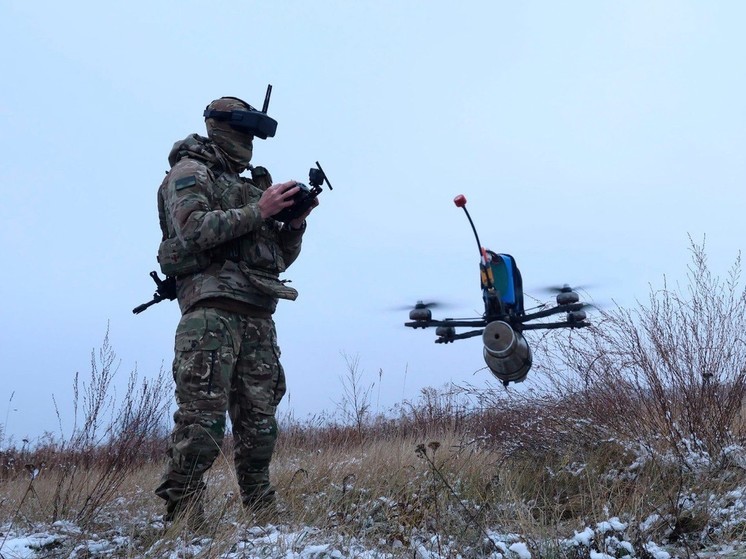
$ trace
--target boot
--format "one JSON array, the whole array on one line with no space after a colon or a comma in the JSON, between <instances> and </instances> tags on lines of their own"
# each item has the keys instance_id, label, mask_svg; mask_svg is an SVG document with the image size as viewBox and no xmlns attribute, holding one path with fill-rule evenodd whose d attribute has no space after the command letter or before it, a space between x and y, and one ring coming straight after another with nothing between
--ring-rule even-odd
<instances>
[{"instance_id":1,"label":"boot","mask_svg":"<svg viewBox=\"0 0 746 559\"><path fill-rule=\"evenodd\" d=\"M273 487L268 486L254 489L250 491L242 491L242 504L244 511L256 521L268 523L277 522L279 518L276 495Z\"/></svg>"},{"instance_id":2,"label":"boot","mask_svg":"<svg viewBox=\"0 0 746 559\"><path fill-rule=\"evenodd\" d=\"M204 493L204 484L196 489L187 491L179 498L171 498L166 501L166 512L163 516L164 522L184 522L189 529L194 530L200 529L205 524L205 517L203 501Z\"/></svg>"},{"instance_id":3,"label":"boot","mask_svg":"<svg viewBox=\"0 0 746 559\"><path fill-rule=\"evenodd\" d=\"M188 527L192 530L197 530L203 526L205 522L205 517L204 508L201 500L182 499L181 501L167 503L167 509L163 517L164 522L185 522Z\"/></svg>"}]
</instances>

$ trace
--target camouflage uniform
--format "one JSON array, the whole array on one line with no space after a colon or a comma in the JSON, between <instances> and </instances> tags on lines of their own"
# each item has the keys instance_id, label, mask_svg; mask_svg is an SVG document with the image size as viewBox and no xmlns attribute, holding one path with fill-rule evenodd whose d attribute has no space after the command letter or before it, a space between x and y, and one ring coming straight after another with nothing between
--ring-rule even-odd
<instances>
[{"instance_id":1,"label":"camouflage uniform","mask_svg":"<svg viewBox=\"0 0 746 559\"><path fill-rule=\"evenodd\" d=\"M162 264L173 256L167 242L201 262L194 272L177 276L177 293L182 315L176 331L173 370L177 408L169 453L170 461L155 494L167 501L167 520L200 498L204 488L202 478L219 453L229 412L234 436L234 461L243 501L247 507L274 501L274 491L269 480L269 467L277 435L276 408L287 389L272 317L279 297L293 299L296 294L280 282L277 276L298 257L305 225L297 231L270 218L262 220L257 203L272 181L268 172L260 167L252 168L252 180L239 176L251 159L251 140L208 118L208 139L195 134L175 144L169 156L171 167L158 192L159 212L164 241L158 254ZM238 101L225 97L210 104L230 110Z\"/></svg>"}]
</instances>

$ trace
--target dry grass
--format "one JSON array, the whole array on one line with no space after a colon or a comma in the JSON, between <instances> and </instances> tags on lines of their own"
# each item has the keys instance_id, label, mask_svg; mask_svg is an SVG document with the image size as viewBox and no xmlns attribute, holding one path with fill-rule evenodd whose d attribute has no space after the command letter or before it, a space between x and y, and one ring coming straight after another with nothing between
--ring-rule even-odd
<instances>
[{"instance_id":1,"label":"dry grass","mask_svg":"<svg viewBox=\"0 0 746 559\"><path fill-rule=\"evenodd\" d=\"M296 537L257 555L301 549L308 534L320 534L352 550L356 544L395 557L411 556L424 541L436 556L482 557L494 553L510 556L498 534L518 534L536 557L587 558L591 550L619 557L630 553L648 559L647 541L676 545L688 555L715 544L742 540L746 535L746 431L744 423L746 296L738 289L739 262L724 283L709 274L702 249L693 245L692 283L684 293L667 289L652 292L648 306L604 314L602 322L571 339L547 336L538 348L537 361L544 369L534 390L515 393L496 388L425 389L418 400L404 403L382 418L369 415L369 388L361 384L355 361L351 359L344 417L302 423L285 418L271 473L281 498L281 517L247 517L237 502L238 490L231 464L231 439L226 437L224 453L208 474L207 524L198 536L209 542L192 553L188 549L193 540L181 525L165 527L158 521L162 504L152 493L162 471L165 446L162 385L140 385L133 378L128 395L114 417L127 420L105 424L101 419L108 392L106 379L115 363L107 340L98 360L93 359L82 430L66 441L5 450L0 457L0 541L10 531L33 531L57 521L72 522L78 531L61 550L50 550L49 556L62 556L95 534L125 541L112 556L220 556L261 535L267 523L284 524ZM592 546L567 545L567 539L588 527L596 527ZM612 534L598 527L615 517L625 526Z\"/></svg>"},{"instance_id":2,"label":"dry grass","mask_svg":"<svg viewBox=\"0 0 746 559\"><path fill-rule=\"evenodd\" d=\"M649 539L666 543L685 543L695 550L704 545L743 537L745 524L726 525L715 509L725 502L716 500L745 485L743 467L723 468L714 478L711 469L694 474L659 455L642 461L639 453L614 441L598 441L590 447L584 437L535 453L511 451L512 445L483 434L437 430L429 436L398 434L378 438L372 429L362 443L318 447L313 451L284 437L273 463L273 478L281 495L282 517L247 518L236 501L237 487L229 458L220 458L209 474L208 523L202 535L212 540L211 555L225 552L246 533L247 526L279 522L334 535L342 542L364 541L381 552L402 553L434 533L443 536L467 556L495 552L494 532L520 534L540 556L559 552L562 538L615 516L630 524L626 537L640 546ZM121 556L164 555L185 538L182 525L166 529L158 521L162 503L152 494L163 464L144 462L122 477L116 494L98 508L96 516L80 517L86 498L103 474L94 466L80 478L78 498L69 500L67 518L81 527L81 542L92 533L127 536L130 548ZM54 519L54 496L62 475L44 471L33 481L23 474L3 482L0 523L32 531ZM639 524L654 513L661 517L643 534Z\"/></svg>"}]
</instances>

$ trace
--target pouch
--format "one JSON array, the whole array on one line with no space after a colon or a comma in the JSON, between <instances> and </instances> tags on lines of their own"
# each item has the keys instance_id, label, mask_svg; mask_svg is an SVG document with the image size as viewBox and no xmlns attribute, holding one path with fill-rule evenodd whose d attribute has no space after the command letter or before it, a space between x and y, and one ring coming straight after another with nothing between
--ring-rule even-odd
<instances>
[{"instance_id":1,"label":"pouch","mask_svg":"<svg viewBox=\"0 0 746 559\"><path fill-rule=\"evenodd\" d=\"M249 268L245 262L240 262L239 268L249 281L256 289L264 294L282 299L294 301L298 296L298 290L288 286L272 274Z\"/></svg>"},{"instance_id":2,"label":"pouch","mask_svg":"<svg viewBox=\"0 0 746 559\"><path fill-rule=\"evenodd\" d=\"M157 259L160 265L161 272L167 276L173 276L177 277L197 273L207 268L212 260L207 252L193 253L186 250L178 239L174 237L161 242L158 251Z\"/></svg>"}]
</instances>

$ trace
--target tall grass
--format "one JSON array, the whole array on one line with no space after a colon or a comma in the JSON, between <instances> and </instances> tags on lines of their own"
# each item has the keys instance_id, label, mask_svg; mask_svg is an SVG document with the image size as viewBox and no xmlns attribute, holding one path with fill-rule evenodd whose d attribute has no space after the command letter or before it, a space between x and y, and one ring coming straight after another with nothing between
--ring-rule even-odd
<instances>
[{"instance_id":1,"label":"tall grass","mask_svg":"<svg viewBox=\"0 0 746 559\"><path fill-rule=\"evenodd\" d=\"M170 388L162 371L150 378L140 378L136 369L129 373L123 396L118 400L114 391L114 381L120 365L110 343L107 328L101 347L91 352L91 371L86 381L76 373L73 383L73 425L71 435L56 437L47 433L33 448L25 444L19 449L12 447L0 453L0 480L11 488L12 481L27 478L29 483L15 512L45 518L51 522L65 519L84 524L90 523L105 505L117 497L119 489L128 477L149 462L162 462L166 428L165 414L170 404L167 395ZM0 514L11 512L13 499L4 499L0 504Z\"/></svg>"}]
</instances>

